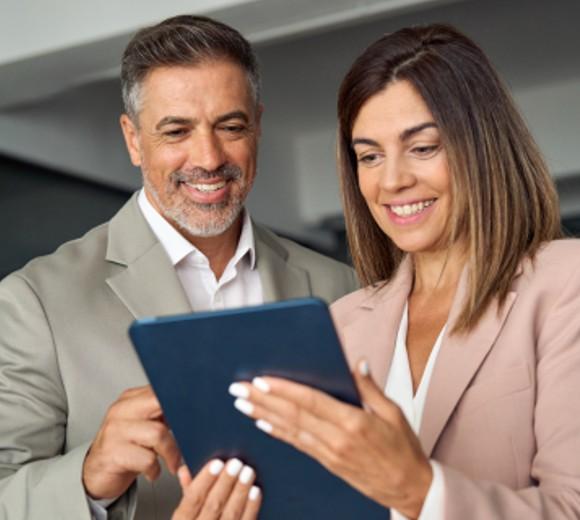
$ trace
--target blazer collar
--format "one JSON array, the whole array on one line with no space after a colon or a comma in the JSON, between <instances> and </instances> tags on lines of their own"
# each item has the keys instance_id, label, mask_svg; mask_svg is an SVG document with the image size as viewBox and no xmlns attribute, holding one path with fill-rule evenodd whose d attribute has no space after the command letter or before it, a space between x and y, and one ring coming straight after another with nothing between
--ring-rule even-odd
<instances>
[{"instance_id":1,"label":"blazer collar","mask_svg":"<svg viewBox=\"0 0 580 520\"><path fill-rule=\"evenodd\" d=\"M254 233L256 252L256 267L260 275L262 286L264 303L288 299L305 297L312 294L312 290L308 273L303 269L288 261L289 254L280 239L268 230L254 223Z\"/></svg>"},{"instance_id":2,"label":"blazer collar","mask_svg":"<svg viewBox=\"0 0 580 520\"><path fill-rule=\"evenodd\" d=\"M107 283L130 311L135 318L176 314L192 312L191 306L174 268L163 247L149 227L139 208L136 193L112 219L109 224L109 232L106 256L107 261L126 268L107 279ZM264 302L301 297L312 294L311 286L308 274L305 270L288 262L289 253L278 238L264 228L252 223L254 235L256 253L255 264L260 274L263 292Z\"/></svg>"},{"instance_id":3,"label":"blazer collar","mask_svg":"<svg viewBox=\"0 0 580 520\"><path fill-rule=\"evenodd\" d=\"M109 222L108 244L106 255L106 261L126 267L107 279L107 283L132 314L136 318L186 313L193 311L174 268L164 249L149 227L138 206L136 193Z\"/></svg>"},{"instance_id":4,"label":"blazer collar","mask_svg":"<svg viewBox=\"0 0 580 520\"><path fill-rule=\"evenodd\" d=\"M349 357L353 363L364 357L368 360L373 377L380 388L384 388L392 360L397 332L407 298L412 286L413 277L412 262L410 257L405 257L391 282L386 285L368 289L370 295L359 304L360 316L366 319L356 319L347 324L343 329L341 335L345 344L350 346L350 353Z\"/></svg>"},{"instance_id":5,"label":"blazer collar","mask_svg":"<svg viewBox=\"0 0 580 520\"><path fill-rule=\"evenodd\" d=\"M434 367L426 399L419 435L425 453L430 456L439 437L461 397L492 347L516 299L515 291L509 293L502 308L495 299L482 317L473 331L466 335L450 335L452 325L459 315L467 292L468 272L466 267L462 273L449 315L449 325ZM350 348L350 357L353 363L364 356L369 362L373 377L380 388L384 388L392 360L397 333L407 299L412 286L413 272L411 257L405 257L391 283L375 290L369 289L369 296L359 304L358 318L347 324L342 331L343 340ZM521 265L516 272L517 277L522 271Z\"/></svg>"},{"instance_id":6,"label":"blazer collar","mask_svg":"<svg viewBox=\"0 0 580 520\"><path fill-rule=\"evenodd\" d=\"M468 287L468 269L464 268L449 314L449 325L434 367L426 399L419 435L425 453L430 456L441 434L463 394L493 346L518 295L515 291L509 292L503 306L499 306L497 299L493 300L473 330L466 334L450 334L453 326L461 311ZM522 271L521 266L516 273L517 277Z\"/></svg>"}]
</instances>

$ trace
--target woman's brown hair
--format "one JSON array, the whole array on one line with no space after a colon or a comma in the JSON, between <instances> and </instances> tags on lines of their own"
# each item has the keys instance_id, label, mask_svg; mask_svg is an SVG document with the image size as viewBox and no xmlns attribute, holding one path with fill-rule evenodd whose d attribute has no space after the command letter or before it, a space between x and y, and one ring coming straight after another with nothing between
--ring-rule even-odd
<instances>
[{"instance_id":1,"label":"woman's brown hair","mask_svg":"<svg viewBox=\"0 0 580 520\"><path fill-rule=\"evenodd\" d=\"M539 149L517 109L511 96L482 50L471 40L449 25L433 24L405 29L384 36L368 47L354 63L341 84L338 100L339 135L338 146L340 176L348 239L355 268L364 285L388 282L394 275L404 255L376 224L358 187L357 164L351 143L353 125L360 110L367 100L395 81L409 81L423 98L437 124L446 153L451 180L452 208L449 224L451 242L464 238L468 244L469 286L463 308L453 331L468 331L473 327L495 297L503 304L519 264L525 256L532 258L542 243L561 236L558 200L554 184Z\"/></svg>"}]
</instances>

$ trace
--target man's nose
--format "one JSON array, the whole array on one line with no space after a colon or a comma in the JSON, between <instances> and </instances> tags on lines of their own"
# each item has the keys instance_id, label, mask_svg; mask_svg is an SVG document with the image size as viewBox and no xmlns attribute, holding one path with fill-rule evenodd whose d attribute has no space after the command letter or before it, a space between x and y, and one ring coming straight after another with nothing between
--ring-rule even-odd
<instances>
[{"instance_id":1,"label":"man's nose","mask_svg":"<svg viewBox=\"0 0 580 520\"><path fill-rule=\"evenodd\" d=\"M211 172L217 169L225 163L225 155L222 144L218 137L209 132L204 134L200 134L193 144L193 148L191 152L191 159L194 166L199 167Z\"/></svg>"}]
</instances>

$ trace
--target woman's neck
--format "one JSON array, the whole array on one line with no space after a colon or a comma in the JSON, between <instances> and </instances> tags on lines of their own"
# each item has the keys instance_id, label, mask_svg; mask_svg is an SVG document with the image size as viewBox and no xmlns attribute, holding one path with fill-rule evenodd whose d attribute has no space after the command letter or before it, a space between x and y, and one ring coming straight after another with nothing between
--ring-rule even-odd
<instances>
[{"instance_id":1,"label":"woman's neck","mask_svg":"<svg viewBox=\"0 0 580 520\"><path fill-rule=\"evenodd\" d=\"M413 255L414 273L413 294L423 294L423 295L450 291L455 292L460 277L465 263L465 249L458 245L450 248L439 251L426 253L418 253Z\"/></svg>"}]
</instances>

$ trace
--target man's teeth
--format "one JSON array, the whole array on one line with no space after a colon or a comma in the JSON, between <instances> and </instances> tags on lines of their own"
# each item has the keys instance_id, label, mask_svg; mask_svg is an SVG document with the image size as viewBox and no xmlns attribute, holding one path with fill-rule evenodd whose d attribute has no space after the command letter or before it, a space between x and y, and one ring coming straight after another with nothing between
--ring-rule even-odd
<instances>
[{"instance_id":1,"label":"man's teeth","mask_svg":"<svg viewBox=\"0 0 580 520\"><path fill-rule=\"evenodd\" d=\"M390 205L390 209L398 216L405 217L414 215L419 213L434 203L436 199L429 200L412 204L408 204L396 206L394 205Z\"/></svg>"},{"instance_id":2,"label":"man's teeth","mask_svg":"<svg viewBox=\"0 0 580 520\"><path fill-rule=\"evenodd\" d=\"M202 192L213 192L223 188L226 184L225 180L220 182L210 184L204 183L201 184L187 183L190 187Z\"/></svg>"}]
</instances>

